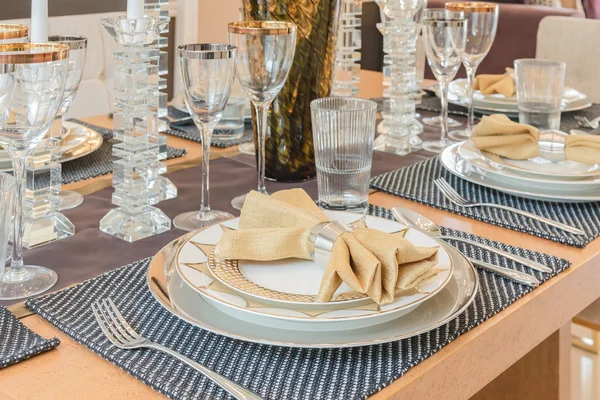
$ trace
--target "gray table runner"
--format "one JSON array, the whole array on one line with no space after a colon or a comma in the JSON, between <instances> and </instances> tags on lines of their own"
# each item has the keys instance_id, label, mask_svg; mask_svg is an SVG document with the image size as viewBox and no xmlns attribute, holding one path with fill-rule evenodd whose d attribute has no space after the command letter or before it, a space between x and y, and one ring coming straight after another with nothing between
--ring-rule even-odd
<instances>
[{"instance_id":1,"label":"gray table runner","mask_svg":"<svg viewBox=\"0 0 600 400\"><path fill-rule=\"evenodd\" d=\"M444 169L438 157L436 157L413 165L377 176L371 180L371 187L385 192L488 223L527 233L557 242L577 247L583 247L600 235L600 203L558 203L524 199L468 182L453 175ZM463 196L474 201L507 205L557 220L582 229L586 235L575 235L510 212L487 207L464 208L455 205L448 200L438 191L432 182L439 177L443 177Z\"/></svg>"},{"instance_id":2,"label":"gray table runner","mask_svg":"<svg viewBox=\"0 0 600 400\"><path fill-rule=\"evenodd\" d=\"M52 349L59 345L60 341L56 338L50 339L45 339L29 329L21 322L6 308L0 305L0 369L47 351Z\"/></svg>"},{"instance_id":3,"label":"gray table runner","mask_svg":"<svg viewBox=\"0 0 600 400\"><path fill-rule=\"evenodd\" d=\"M108 129L89 124L76 119L70 121L80 124L96 131L102 136L104 141L100 148L90 154L75 160L62 163L62 183L67 184L112 173L113 164L112 147L117 141L113 139L113 133L112 129ZM167 146L167 159L181 157L187 153L187 149L179 149Z\"/></svg>"},{"instance_id":4,"label":"gray table runner","mask_svg":"<svg viewBox=\"0 0 600 400\"><path fill-rule=\"evenodd\" d=\"M222 399L230 397L201 375L167 355L151 350L122 351L110 344L101 332L90 310L91 302L97 299L111 297L135 330L153 340L178 351L260 394L266 399L362 399L379 391L462 334L483 322L533 289L480 270L480 289L473 304L458 318L434 330L415 337L386 344L346 349L296 349L254 344L227 338L195 327L173 316L156 302L146 286L145 279L149 258L122 267L56 293L29 300L27 306L79 342L158 391L174 399ZM541 274L468 245L457 244L458 248L469 255L533 274L542 282L568 268L569 261L544 254L508 246L467 234L446 230L527 256L552 268L553 274ZM392 218L388 210L372 206L369 211L373 215Z\"/></svg>"}]
</instances>

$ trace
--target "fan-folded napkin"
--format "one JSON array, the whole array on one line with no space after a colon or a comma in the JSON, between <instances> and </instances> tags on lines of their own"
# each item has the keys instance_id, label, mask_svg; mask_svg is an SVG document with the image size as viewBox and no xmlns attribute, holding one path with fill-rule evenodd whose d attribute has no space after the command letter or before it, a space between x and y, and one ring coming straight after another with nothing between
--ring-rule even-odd
<instances>
[{"instance_id":1,"label":"fan-folded napkin","mask_svg":"<svg viewBox=\"0 0 600 400\"><path fill-rule=\"evenodd\" d=\"M506 74L485 74L479 75L475 78L474 87L475 90L480 90L481 93L485 95L496 94L501 94L508 98L512 97L515 93L514 71L510 68L506 68Z\"/></svg>"},{"instance_id":2,"label":"fan-folded napkin","mask_svg":"<svg viewBox=\"0 0 600 400\"><path fill-rule=\"evenodd\" d=\"M419 247L404 238L404 232L388 234L374 229L360 227L342 234L335 240L330 258L325 268L318 295L319 300L325 302L330 301L341 284L345 282L352 290L366 294L378 304L391 303L397 290L413 289L436 274L433 268L437 263L437 248ZM238 229L224 232L215 253L219 258L269 261L290 258L311 259L308 244L308 237L313 227L329 219L302 189L293 189L278 192L268 196L253 191L249 193L242 209Z\"/></svg>"},{"instance_id":3,"label":"fan-folded napkin","mask_svg":"<svg viewBox=\"0 0 600 400\"><path fill-rule=\"evenodd\" d=\"M540 133L538 129L530 125L515 123L503 114L497 114L482 117L481 122L473 128L472 140L478 149L512 159L521 160L537 157L539 153L539 143ZM600 137L588 135L568 135L565 139L565 159L586 164L600 164Z\"/></svg>"}]
</instances>

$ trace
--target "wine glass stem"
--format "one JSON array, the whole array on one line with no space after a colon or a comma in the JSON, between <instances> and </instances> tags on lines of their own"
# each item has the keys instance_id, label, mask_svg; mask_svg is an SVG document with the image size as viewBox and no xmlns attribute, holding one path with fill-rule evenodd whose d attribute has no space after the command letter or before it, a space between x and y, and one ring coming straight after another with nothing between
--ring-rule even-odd
<instances>
[{"instance_id":1,"label":"wine glass stem","mask_svg":"<svg viewBox=\"0 0 600 400\"><path fill-rule=\"evenodd\" d=\"M267 194L265 182L265 154L266 136L267 122L268 108L271 102L269 101L262 103L256 103L255 107L257 126L258 137L257 142L257 156L258 183L257 191L263 194Z\"/></svg>"},{"instance_id":2,"label":"wine glass stem","mask_svg":"<svg viewBox=\"0 0 600 400\"><path fill-rule=\"evenodd\" d=\"M444 81L440 81L441 103L442 110L441 111L442 122L441 127L441 136L440 140L442 141L446 140L448 131L448 84Z\"/></svg>"},{"instance_id":3,"label":"wine glass stem","mask_svg":"<svg viewBox=\"0 0 600 400\"><path fill-rule=\"evenodd\" d=\"M474 122L474 106L473 102L474 88L473 90L475 76L477 67L467 66L465 65L466 70L467 74L467 90L468 102L469 106L467 124L466 131L470 136Z\"/></svg>"},{"instance_id":4,"label":"wine glass stem","mask_svg":"<svg viewBox=\"0 0 600 400\"><path fill-rule=\"evenodd\" d=\"M199 127L202 133L202 184L201 203L199 216L202 220L210 211L210 198L209 175L210 149L211 138L213 129L212 123L211 125L206 123Z\"/></svg>"},{"instance_id":5,"label":"wine glass stem","mask_svg":"<svg viewBox=\"0 0 600 400\"><path fill-rule=\"evenodd\" d=\"M11 263L4 275L4 281L19 281L26 280L27 271L23 268L23 249L22 245L23 235L23 205L24 193L25 173L26 155L22 153L13 155L13 167L16 186L14 212L14 227L13 250Z\"/></svg>"}]
</instances>

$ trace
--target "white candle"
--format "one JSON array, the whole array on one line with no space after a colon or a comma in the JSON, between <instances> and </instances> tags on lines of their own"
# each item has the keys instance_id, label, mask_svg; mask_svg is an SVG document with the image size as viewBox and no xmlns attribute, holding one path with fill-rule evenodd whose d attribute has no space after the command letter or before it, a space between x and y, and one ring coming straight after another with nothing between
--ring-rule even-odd
<instances>
[{"instance_id":1,"label":"white candle","mask_svg":"<svg viewBox=\"0 0 600 400\"><path fill-rule=\"evenodd\" d=\"M31 5L31 18L30 41L36 43L43 43L48 41L48 0L32 0Z\"/></svg>"},{"instance_id":2,"label":"white candle","mask_svg":"<svg viewBox=\"0 0 600 400\"><path fill-rule=\"evenodd\" d=\"M143 18L144 14L144 0L127 0L127 18L130 19L136 19Z\"/></svg>"}]
</instances>

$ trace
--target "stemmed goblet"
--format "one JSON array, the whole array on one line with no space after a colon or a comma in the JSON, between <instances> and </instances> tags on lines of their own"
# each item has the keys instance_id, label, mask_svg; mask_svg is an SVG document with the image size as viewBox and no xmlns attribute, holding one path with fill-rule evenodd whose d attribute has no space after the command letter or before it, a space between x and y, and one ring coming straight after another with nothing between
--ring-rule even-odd
<instances>
[{"instance_id":1,"label":"stemmed goblet","mask_svg":"<svg viewBox=\"0 0 600 400\"><path fill-rule=\"evenodd\" d=\"M58 111L62 97L67 73L68 46L60 44L13 43L0 45L0 143L12 158L14 174L16 181L16 195L14 211L14 234L11 264L0 281L0 300L11 300L35 295L45 291L54 285L58 279L56 273L48 268L36 266L24 266L22 248L23 230L23 200L25 185L25 163L28 155L43 139Z\"/></svg>"},{"instance_id":2,"label":"stemmed goblet","mask_svg":"<svg viewBox=\"0 0 600 400\"><path fill-rule=\"evenodd\" d=\"M184 89L184 98L187 109L201 134L202 144L202 191L200 212L187 212L176 216L173 222L174 226L182 230L191 231L232 218L231 214L221 211L211 210L210 203L209 178L209 167L211 139L214 128L221 118L224 109L230 96L236 71L237 59L235 46L220 44L189 44L178 47L181 76Z\"/></svg>"},{"instance_id":3,"label":"stemmed goblet","mask_svg":"<svg viewBox=\"0 0 600 400\"><path fill-rule=\"evenodd\" d=\"M265 183L265 146L267 131L267 118L269 106L284 85L293 62L296 43L296 26L290 22L272 21L243 21L229 23L228 28L230 43L238 48L238 61L237 78L253 104L256 115L256 128L257 132L256 143L257 168L258 172L258 192L267 194ZM245 200L245 194L232 199L232 206L240 211Z\"/></svg>"},{"instance_id":4,"label":"stemmed goblet","mask_svg":"<svg viewBox=\"0 0 600 400\"><path fill-rule=\"evenodd\" d=\"M464 50L461 55L462 62L465 67L467 74L468 117L466 130L454 130L449 133L449 137L459 141L468 140L470 136L474 122L473 87L477 68L489 52L495 38L497 28L499 11L499 5L494 3L468 2L453 2L444 4L446 9L453 12L462 12L467 22L466 44Z\"/></svg>"},{"instance_id":5,"label":"stemmed goblet","mask_svg":"<svg viewBox=\"0 0 600 400\"><path fill-rule=\"evenodd\" d=\"M66 130L63 126L64 120L64 116L70 107L79 87L83 74L86 60L87 50L87 38L82 36L62 36L56 35L49 37L49 42L54 43L60 43L69 46L69 52L67 72L67 76L63 96L58 113L54 122L51 127L53 139L58 139L65 136ZM83 195L77 192L61 190L57 196L59 201L56 208L60 211L75 208L83 202Z\"/></svg>"}]
</instances>

